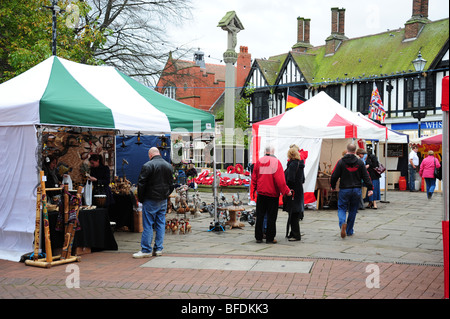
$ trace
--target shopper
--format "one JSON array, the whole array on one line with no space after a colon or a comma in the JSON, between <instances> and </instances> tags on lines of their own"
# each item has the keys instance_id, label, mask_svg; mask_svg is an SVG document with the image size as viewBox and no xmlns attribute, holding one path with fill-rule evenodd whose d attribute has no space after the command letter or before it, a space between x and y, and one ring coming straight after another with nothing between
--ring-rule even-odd
<instances>
[{"instance_id":1,"label":"shopper","mask_svg":"<svg viewBox=\"0 0 450 319\"><path fill-rule=\"evenodd\" d=\"M254 186L257 193L256 212L255 239L257 243L261 243L263 238L263 224L265 213L267 216L266 243L276 243L276 223L278 211L279 198L280 194L291 196L292 194L289 188L286 184L285 178L282 166L279 160L274 155L274 149L271 147L266 147L264 156L258 160L254 167L251 182Z\"/></svg>"},{"instance_id":2,"label":"shopper","mask_svg":"<svg viewBox=\"0 0 450 319\"><path fill-rule=\"evenodd\" d=\"M289 241L300 241L301 239L299 220L303 218L304 208L304 195L303 184L305 180L304 170L305 166L305 162L301 159L298 147L292 145L287 154L288 160L287 167L285 171L285 177L287 185L293 192L292 197L287 197L283 202L283 210L287 211L289 215L288 220L288 227L290 227L290 232L287 236Z\"/></svg>"},{"instance_id":3,"label":"shopper","mask_svg":"<svg viewBox=\"0 0 450 319\"><path fill-rule=\"evenodd\" d=\"M376 155L371 152L371 150L370 150L367 157L365 164L373 185L373 195L371 196L367 195L365 199L369 202L367 208L377 209L377 206L376 201L381 199L380 184L380 179L381 175L375 170L379 165L378 159Z\"/></svg>"},{"instance_id":4,"label":"shopper","mask_svg":"<svg viewBox=\"0 0 450 319\"><path fill-rule=\"evenodd\" d=\"M417 154L418 150L418 146L417 145L413 145L408 157L408 163L409 183L409 188L411 192L417 191L415 189L415 175L418 170L419 166L419 158Z\"/></svg>"},{"instance_id":5,"label":"shopper","mask_svg":"<svg viewBox=\"0 0 450 319\"><path fill-rule=\"evenodd\" d=\"M367 164L366 166L367 153L364 149L360 148L359 147L356 151L356 155L362 160L366 167L367 170L368 166ZM362 188L362 192L359 205L359 210L363 210L365 209L364 204L364 200L366 197L367 193L367 189L364 185ZM346 153L346 150L343 155L344 157Z\"/></svg>"},{"instance_id":6,"label":"shopper","mask_svg":"<svg viewBox=\"0 0 450 319\"><path fill-rule=\"evenodd\" d=\"M373 186L364 164L362 160L356 156L356 146L353 144L347 144L347 154L338 161L332 173L331 180L331 189L335 191L338 178L340 181L338 199L338 212L339 226L341 230L341 237L344 238L348 235L350 236L354 234L354 224L361 196L362 180L368 189L368 194L370 197L373 193ZM346 213L348 208L348 219Z\"/></svg>"},{"instance_id":7,"label":"shopper","mask_svg":"<svg viewBox=\"0 0 450 319\"><path fill-rule=\"evenodd\" d=\"M439 169L441 166L438 160L438 159L435 158L434 153L431 149L429 152L428 150L428 155L422 162L420 166L420 170L419 173L421 177L425 179L426 184L427 198L431 199L434 192L436 183L436 179L434 174L435 168Z\"/></svg>"},{"instance_id":8,"label":"shopper","mask_svg":"<svg viewBox=\"0 0 450 319\"><path fill-rule=\"evenodd\" d=\"M165 229L165 216L167 208L167 200L173 189L173 170L171 165L162 158L159 151L155 146L149 149L148 155L150 160L143 165L138 180L138 199L143 205L143 232L141 238L141 250L133 255L134 258L143 258L152 256L161 256L162 254ZM153 233L154 229L156 233L153 250L151 246L153 239Z\"/></svg>"}]
</instances>

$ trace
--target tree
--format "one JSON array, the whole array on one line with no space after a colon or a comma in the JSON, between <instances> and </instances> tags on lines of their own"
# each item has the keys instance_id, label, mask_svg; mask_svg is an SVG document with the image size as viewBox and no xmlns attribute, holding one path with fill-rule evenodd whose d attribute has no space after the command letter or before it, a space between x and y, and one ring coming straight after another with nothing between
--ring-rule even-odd
<instances>
[{"instance_id":1,"label":"tree","mask_svg":"<svg viewBox=\"0 0 450 319\"><path fill-rule=\"evenodd\" d=\"M51 56L52 52L52 11L44 7L51 5L51 0L17 1L0 0L0 83L16 76ZM57 15L57 55L74 61L90 64L98 64L102 62L95 59L91 47L96 46L101 46L106 40L105 35L94 27L86 26L76 31L69 22L71 12L65 11ZM80 14L86 14L91 8L85 3L81 1L76 3ZM66 0L57 3L64 10L70 2Z\"/></svg>"},{"instance_id":2,"label":"tree","mask_svg":"<svg viewBox=\"0 0 450 319\"><path fill-rule=\"evenodd\" d=\"M165 27L169 24L177 24L187 19L190 13L190 0L90 0L92 10L83 17L83 25L97 25L100 31L109 30L105 45L93 49L95 57L133 77L149 85L156 83L157 77L160 73L163 65L173 48L169 48L169 42L166 38Z\"/></svg>"},{"instance_id":3,"label":"tree","mask_svg":"<svg viewBox=\"0 0 450 319\"><path fill-rule=\"evenodd\" d=\"M146 84L150 84L155 81L171 49L167 48L168 42L165 38L165 26L169 23L179 23L188 17L190 0L81 0L77 1L59 0L58 5L63 11L57 15L57 56L77 62L94 65L103 63L112 66ZM0 0L0 82L3 82L25 71L51 56L52 28L52 11L43 7L52 5L52 0L15 1ZM73 12L68 9L70 4L78 9L79 19L73 19Z\"/></svg>"}]
</instances>

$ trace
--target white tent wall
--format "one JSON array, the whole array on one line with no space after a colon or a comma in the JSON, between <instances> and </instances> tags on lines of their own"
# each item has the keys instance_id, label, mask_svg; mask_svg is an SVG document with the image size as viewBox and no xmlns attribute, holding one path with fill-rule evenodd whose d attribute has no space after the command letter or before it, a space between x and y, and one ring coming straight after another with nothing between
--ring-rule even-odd
<instances>
[{"instance_id":1,"label":"white tent wall","mask_svg":"<svg viewBox=\"0 0 450 319\"><path fill-rule=\"evenodd\" d=\"M22 255L31 251L34 237L35 223L35 214L29 214L36 211L36 202L37 198L36 193L38 177L36 169L37 164L36 159L37 140L35 126L33 125L28 125L24 126L10 126L6 127L0 126L0 244L0 259L19 261Z\"/></svg>"},{"instance_id":2,"label":"white tent wall","mask_svg":"<svg viewBox=\"0 0 450 319\"><path fill-rule=\"evenodd\" d=\"M285 169L287 164L287 154L290 145L295 144L305 151L308 151L308 157L305 164L305 177L304 192L314 193L316 186L317 176L319 165L322 171L332 171L346 149L348 144L353 142L353 138L341 139L302 138L298 137L279 136L273 133L277 131L276 127L271 129L271 134L261 136L261 144L259 158L265 155L264 154L266 146L270 146L274 147L274 155L278 158ZM309 203L314 207L316 203ZM326 168L324 162L328 163Z\"/></svg>"}]
</instances>

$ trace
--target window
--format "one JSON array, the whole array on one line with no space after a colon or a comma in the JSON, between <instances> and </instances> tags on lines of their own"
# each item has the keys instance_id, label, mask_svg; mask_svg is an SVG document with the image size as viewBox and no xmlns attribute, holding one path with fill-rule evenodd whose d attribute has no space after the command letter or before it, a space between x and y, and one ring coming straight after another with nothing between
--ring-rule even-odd
<instances>
[{"instance_id":1,"label":"window","mask_svg":"<svg viewBox=\"0 0 450 319\"><path fill-rule=\"evenodd\" d=\"M332 86L328 86L325 88L325 92L332 98L339 103L340 103L340 91L341 86L339 85L330 85Z\"/></svg>"},{"instance_id":2,"label":"window","mask_svg":"<svg viewBox=\"0 0 450 319\"><path fill-rule=\"evenodd\" d=\"M363 114L363 115L367 115L369 113L371 96L373 91L373 86L374 88L373 82L368 82L366 83L359 83L357 87L357 111ZM383 105L385 104L383 96L384 96L384 86L383 82L379 81L376 81L375 83L379 92Z\"/></svg>"},{"instance_id":3,"label":"window","mask_svg":"<svg viewBox=\"0 0 450 319\"><path fill-rule=\"evenodd\" d=\"M435 104L433 91L434 83L434 76L426 76L428 77L419 76L421 77L405 78L405 109L410 110L417 109L420 102L420 109L433 109Z\"/></svg>"},{"instance_id":4,"label":"window","mask_svg":"<svg viewBox=\"0 0 450 319\"><path fill-rule=\"evenodd\" d=\"M260 92L262 93L254 93L253 98L252 104L253 108L253 117L251 121L256 122L269 118L268 98L268 94L266 93Z\"/></svg>"},{"instance_id":5,"label":"window","mask_svg":"<svg viewBox=\"0 0 450 319\"><path fill-rule=\"evenodd\" d=\"M329 85L324 89L320 88L319 91L319 92L323 91L332 98L339 103L340 103L340 90L341 86L339 85Z\"/></svg>"},{"instance_id":6,"label":"window","mask_svg":"<svg viewBox=\"0 0 450 319\"><path fill-rule=\"evenodd\" d=\"M174 87L165 87L164 92L163 94L168 97L174 99L176 99L176 88Z\"/></svg>"}]
</instances>

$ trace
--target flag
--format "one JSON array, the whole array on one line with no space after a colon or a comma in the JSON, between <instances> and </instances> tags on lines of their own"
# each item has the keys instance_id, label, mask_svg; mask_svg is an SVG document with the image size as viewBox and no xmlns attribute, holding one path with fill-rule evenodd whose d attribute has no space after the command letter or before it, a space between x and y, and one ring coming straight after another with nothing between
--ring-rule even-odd
<instances>
[{"instance_id":1,"label":"flag","mask_svg":"<svg viewBox=\"0 0 450 319\"><path fill-rule=\"evenodd\" d=\"M300 95L295 92L291 91L288 88L288 92L286 104L286 111L290 109L294 108L301 104L305 101Z\"/></svg>"},{"instance_id":2,"label":"flag","mask_svg":"<svg viewBox=\"0 0 450 319\"><path fill-rule=\"evenodd\" d=\"M374 82L369 108L370 106L369 114L368 116L370 119L379 121L384 124L386 114L383 105L379 92L375 83Z\"/></svg>"}]
</instances>

